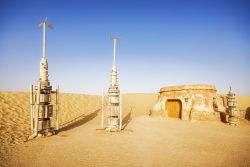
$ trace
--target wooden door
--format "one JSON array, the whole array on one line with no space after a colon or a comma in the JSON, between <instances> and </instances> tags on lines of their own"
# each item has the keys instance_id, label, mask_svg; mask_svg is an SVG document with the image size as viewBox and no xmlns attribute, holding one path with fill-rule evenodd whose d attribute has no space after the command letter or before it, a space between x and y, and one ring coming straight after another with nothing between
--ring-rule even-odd
<instances>
[{"instance_id":1,"label":"wooden door","mask_svg":"<svg viewBox=\"0 0 250 167\"><path fill-rule=\"evenodd\" d=\"M177 118L181 118L181 104L180 100L167 100L166 105L166 109L168 113L168 116L171 117Z\"/></svg>"}]
</instances>

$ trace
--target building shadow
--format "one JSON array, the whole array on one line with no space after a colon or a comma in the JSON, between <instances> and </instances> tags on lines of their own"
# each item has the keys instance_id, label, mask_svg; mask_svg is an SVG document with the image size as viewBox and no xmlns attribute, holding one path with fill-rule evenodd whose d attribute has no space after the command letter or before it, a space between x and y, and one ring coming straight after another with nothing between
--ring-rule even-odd
<instances>
[{"instance_id":1,"label":"building shadow","mask_svg":"<svg viewBox=\"0 0 250 167\"><path fill-rule=\"evenodd\" d=\"M227 123L226 114L226 112L220 112L220 118L221 122Z\"/></svg>"},{"instance_id":2,"label":"building shadow","mask_svg":"<svg viewBox=\"0 0 250 167\"><path fill-rule=\"evenodd\" d=\"M84 114L66 123L62 125L63 127L58 130L58 134L60 132L69 130L80 126L90 121L95 118L98 114L98 112L101 110L99 109L90 114L86 115Z\"/></svg>"},{"instance_id":3,"label":"building shadow","mask_svg":"<svg viewBox=\"0 0 250 167\"><path fill-rule=\"evenodd\" d=\"M123 126L122 129L123 131L132 119L131 115L131 111L123 118L122 123Z\"/></svg>"},{"instance_id":4,"label":"building shadow","mask_svg":"<svg viewBox=\"0 0 250 167\"><path fill-rule=\"evenodd\" d=\"M245 115L245 119L249 121L250 121L250 108L249 106L246 110Z\"/></svg>"}]
</instances>

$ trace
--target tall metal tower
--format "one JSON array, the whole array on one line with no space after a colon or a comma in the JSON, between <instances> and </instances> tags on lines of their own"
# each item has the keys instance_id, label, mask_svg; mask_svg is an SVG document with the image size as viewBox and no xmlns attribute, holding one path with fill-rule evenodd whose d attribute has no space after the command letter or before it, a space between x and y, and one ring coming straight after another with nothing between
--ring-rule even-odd
<instances>
[{"instance_id":1,"label":"tall metal tower","mask_svg":"<svg viewBox=\"0 0 250 167\"><path fill-rule=\"evenodd\" d=\"M108 121L107 128L105 128L109 131L116 131L122 128L122 121L121 102L121 98L119 86L118 81L118 74L116 66L116 47L117 41L120 39L117 37L111 37L111 39L113 42L114 47L113 54L113 64L111 74L111 78L110 85L108 91L108 109L107 113Z\"/></svg>"},{"instance_id":2,"label":"tall metal tower","mask_svg":"<svg viewBox=\"0 0 250 167\"><path fill-rule=\"evenodd\" d=\"M40 24L39 22L39 27L43 27L43 47L42 58L40 64L40 74L36 86L31 85L30 95L31 115L31 130L32 136L31 134L30 138L33 138L39 135L45 136L52 132L53 133L54 131L59 129L59 87L55 90L57 91L52 91L52 87L50 84L48 77L49 77L48 70L48 63L46 57L46 28L47 18L45 18ZM51 123L51 118L53 115L53 106L51 103L51 96L52 92L56 94L56 128L52 128ZM52 29L54 27L50 24L47 26Z\"/></svg>"}]
</instances>

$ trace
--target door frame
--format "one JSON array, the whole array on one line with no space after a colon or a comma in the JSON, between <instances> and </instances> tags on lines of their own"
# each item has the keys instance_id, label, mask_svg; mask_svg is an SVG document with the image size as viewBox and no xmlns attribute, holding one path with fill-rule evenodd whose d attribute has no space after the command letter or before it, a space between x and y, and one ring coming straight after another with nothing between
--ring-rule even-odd
<instances>
[{"instance_id":1,"label":"door frame","mask_svg":"<svg viewBox=\"0 0 250 167\"><path fill-rule=\"evenodd\" d=\"M178 101L180 104L181 109L180 110L180 116L177 118L182 119L183 109L183 107L182 100L178 98L168 98L167 100L166 98L165 105L165 109L166 117L170 117L168 115L167 102L170 101Z\"/></svg>"}]
</instances>

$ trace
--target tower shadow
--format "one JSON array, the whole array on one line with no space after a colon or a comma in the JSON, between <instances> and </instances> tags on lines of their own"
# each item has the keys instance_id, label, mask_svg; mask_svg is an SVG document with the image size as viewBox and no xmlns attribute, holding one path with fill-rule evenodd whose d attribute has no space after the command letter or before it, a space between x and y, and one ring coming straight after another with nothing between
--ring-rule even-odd
<instances>
[{"instance_id":1,"label":"tower shadow","mask_svg":"<svg viewBox=\"0 0 250 167\"><path fill-rule=\"evenodd\" d=\"M87 115L84 114L64 124L65 125L67 125L63 127L58 130L58 134L60 132L69 130L80 126L90 121L95 118L98 114L98 112L101 110L99 109L95 111L94 112Z\"/></svg>"},{"instance_id":2,"label":"tower shadow","mask_svg":"<svg viewBox=\"0 0 250 167\"><path fill-rule=\"evenodd\" d=\"M122 123L123 126L122 129L123 131L132 119L131 115L131 111L123 118Z\"/></svg>"},{"instance_id":3,"label":"tower shadow","mask_svg":"<svg viewBox=\"0 0 250 167\"><path fill-rule=\"evenodd\" d=\"M245 119L249 121L250 121L250 108L249 106L246 110L245 115Z\"/></svg>"}]
</instances>

